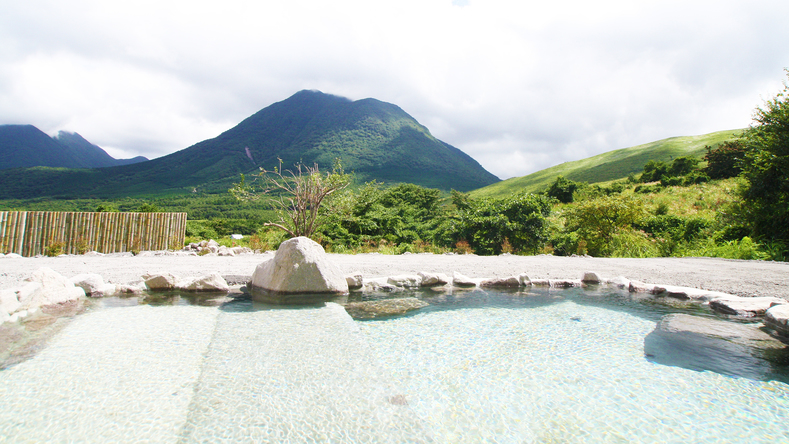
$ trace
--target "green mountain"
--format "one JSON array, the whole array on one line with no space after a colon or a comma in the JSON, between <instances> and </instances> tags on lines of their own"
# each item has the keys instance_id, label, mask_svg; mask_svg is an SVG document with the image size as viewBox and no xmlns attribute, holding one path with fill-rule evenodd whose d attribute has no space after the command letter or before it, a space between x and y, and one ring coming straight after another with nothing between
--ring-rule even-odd
<instances>
[{"instance_id":1,"label":"green mountain","mask_svg":"<svg viewBox=\"0 0 789 444\"><path fill-rule=\"evenodd\" d=\"M716 132L697 136L674 137L632 147L615 150L577 161L567 162L525 176L508 179L470 192L473 197L486 197L501 198L518 191L537 192L544 190L560 175L568 179L581 182L596 183L626 178L630 173L640 173L648 160L668 161L681 156L693 156L701 158L706 154L705 146L714 147L725 141L736 138L743 130L740 129Z\"/></svg>"},{"instance_id":2,"label":"green mountain","mask_svg":"<svg viewBox=\"0 0 789 444\"><path fill-rule=\"evenodd\" d=\"M85 163L87 168L100 168L114 166L126 165L148 161L148 159L142 156L138 156L130 159L116 159L111 156L99 146L92 144L77 133L73 133L60 131L53 139L63 146L69 149L81 160Z\"/></svg>"},{"instance_id":3,"label":"green mountain","mask_svg":"<svg viewBox=\"0 0 789 444\"><path fill-rule=\"evenodd\" d=\"M98 146L91 144L77 133L69 133L61 131L56 137L52 138L32 125L0 125L0 170L40 166L47 167L80 168L97 168L129 164L148 160L142 156L132 159L115 159Z\"/></svg>"},{"instance_id":4,"label":"green mountain","mask_svg":"<svg viewBox=\"0 0 789 444\"><path fill-rule=\"evenodd\" d=\"M330 168L336 158L340 159L346 171L353 171L360 181L407 182L434 188L467 191L491 184L499 180L462 151L433 137L427 129L397 106L373 99L353 101L315 91L301 91L283 101L270 105L215 138L203 141L183 150L144 163L96 170L75 170L36 168L16 171L12 181L7 174L0 178L0 199L54 196L67 198L90 197L111 197L171 194L185 194L197 189L208 192L225 192L241 175L258 171L258 167L273 169L282 158L284 168L291 168L300 161L309 166L316 161L323 170Z\"/></svg>"}]
</instances>

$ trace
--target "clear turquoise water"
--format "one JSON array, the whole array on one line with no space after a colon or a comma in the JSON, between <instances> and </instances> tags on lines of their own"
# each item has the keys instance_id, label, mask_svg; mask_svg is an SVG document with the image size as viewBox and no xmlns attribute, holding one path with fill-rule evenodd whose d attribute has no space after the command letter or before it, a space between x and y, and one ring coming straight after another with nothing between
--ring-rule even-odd
<instances>
[{"instance_id":1,"label":"clear turquoise water","mask_svg":"<svg viewBox=\"0 0 789 444\"><path fill-rule=\"evenodd\" d=\"M629 295L613 292L542 292L507 294L472 291L451 295L426 293L419 296L433 304L429 309L396 319L353 322L339 306L276 309L242 300L220 306L190 305L191 298L154 300L154 305L138 305L135 299L105 301L105 305L77 317L34 358L0 371L0 434L6 442L462 442L538 443L561 442L789 442L789 386L782 381L782 367L762 362L763 371L736 378L738 366L709 371L655 363L645 352L645 341L662 315L678 309L631 300ZM678 310L705 316L697 307Z\"/></svg>"}]
</instances>

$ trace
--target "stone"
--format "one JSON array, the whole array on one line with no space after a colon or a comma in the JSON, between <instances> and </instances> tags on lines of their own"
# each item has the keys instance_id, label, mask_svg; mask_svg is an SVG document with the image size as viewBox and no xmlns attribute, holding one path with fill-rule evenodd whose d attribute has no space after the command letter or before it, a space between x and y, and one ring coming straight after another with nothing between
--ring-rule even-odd
<instances>
[{"instance_id":1,"label":"stone","mask_svg":"<svg viewBox=\"0 0 789 444\"><path fill-rule=\"evenodd\" d=\"M629 291L632 293L642 293L659 294L665 292L665 288L654 284L649 284L637 281L630 281L629 286Z\"/></svg>"},{"instance_id":2,"label":"stone","mask_svg":"<svg viewBox=\"0 0 789 444\"><path fill-rule=\"evenodd\" d=\"M453 286L460 287L476 287L476 282L470 278L460 273L454 271L452 281Z\"/></svg>"},{"instance_id":3,"label":"stone","mask_svg":"<svg viewBox=\"0 0 789 444\"><path fill-rule=\"evenodd\" d=\"M599 284L603 281L602 279L597 273L593 272L585 272L581 280L583 283L592 284Z\"/></svg>"},{"instance_id":4,"label":"stone","mask_svg":"<svg viewBox=\"0 0 789 444\"><path fill-rule=\"evenodd\" d=\"M145 291L146 288L144 284L133 285L131 284L122 284L118 286L118 293L129 294L139 294Z\"/></svg>"},{"instance_id":5,"label":"stone","mask_svg":"<svg viewBox=\"0 0 789 444\"><path fill-rule=\"evenodd\" d=\"M421 281L420 285L424 287L428 287L441 286L446 285L449 281L449 277L443 274L422 272L419 272L418 275L420 277Z\"/></svg>"},{"instance_id":6,"label":"stone","mask_svg":"<svg viewBox=\"0 0 789 444\"><path fill-rule=\"evenodd\" d=\"M282 243L273 258L258 265L253 273L251 286L274 292L295 294L316 293L345 293L349 292L347 282L338 266L330 262L325 250L317 243L306 237L296 237Z\"/></svg>"},{"instance_id":7,"label":"stone","mask_svg":"<svg viewBox=\"0 0 789 444\"><path fill-rule=\"evenodd\" d=\"M363 275L359 272L354 272L345 276L346 281L348 285L349 289L354 290L362 288L364 284Z\"/></svg>"},{"instance_id":8,"label":"stone","mask_svg":"<svg viewBox=\"0 0 789 444\"><path fill-rule=\"evenodd\" d=\"M776 331L780 336L789 337L789 304L779 304L771 307L765 312L764 321L765 326Z\"/></svg>"},{"instance_id":9,"label":"stone","mask_svg":"<svg viewBox=\"0 0 789 444\"><path fill-rule=\"evenodd\" d=\"M545 287L549 287L551 282L547 279L532 279L531 281L531 285L534 286Z\"/></svg>"},{"instance_id":10,"label":"stone","mask_svg":"<svg viewBox=\"0 0 789 444\"><path fill-rule=\"evenodd\" d=\"M748 324L705 317L682 314L671 314L663 317L657 324L654 330L644 338L644 353L650 361L665 365L676 366L698 371L712 371L726 375L744 377L752 379L763 379L772 372L771 366L765 359L775 360L779 363L786 358L785 344L761 330L758 324Z\"/></svg>"},{"instance_id":11,"label":"stone","mask_svg":"<svg viewBox=\"0 0 789 444\"><path fill-rule=\"evenodd\" d=\"M387 282L390 284L400 287L419 287L421 284L421 277L418 275L400 275L388 277Z\"/></svg>"},{"instance_id":12,"label":"stone","mask_svg":"<svg viewBox=\"0 0 789 444\"><path fill-rule=\"evenodd\" d=\"M190 291L223 291L225 292L231 290L225 279L218 273L213 273L209 275L193 278L189 278L178 282L177 287L179 290Z\"/></svg>"},{"instance_id":13,"label":"stone","mask_svg":"<svg viewBox=\"0 0 789 444\"><path fill-rule=\"evenodd\" d=\"M631 281L626 278L622 276L611 279L607 279L603 281L605 284L613 286L617 288L624 289L629 289Z\"/></svg>"},{"instance_id":14,"label":"stone","mask_svg":"<svg viewBox=\"0 0 789 444\"><path fill-rule=\"evenodd\" d=\"M70 280L51 269L46 267L36 270L27 280L29 283L20 289L18 293L18 298L22 309L36 309L43 306L63 303L85 297L85 291L81 288L74 285Z\"/></svg>"},{"instance_id":15,"label":"stone","mask_svg":"<svg viewBox=\"0 0 789 444\"><path fill-rule=\"evenodd\" d=\"M513 288L520 287L521 283L518 277L514 276L503 278L495 278L483 280L480 284L480 287L484 287Z\"/></svg>"},{"instance_id":16,"label":"stone","mask_svg":"<svg viewBox=\"0 0 789 444\"><path fill-rule=\"evenodd\" d=\"M251 248L247 247L240 246L236 246L236 247L231 248L231 250L235 255L248 254L253 254L254 252Z\"/></svg>"},{"instance_id":17,"label":"stone","mask_svg":"<svg viewBox=\"0 0 789 444\"><path fill-rule=\"evenodd\" d=\"M521 286L532 286L530 277L527 274L523 273L518 276L518 278Z\"/></svg>"},{"instance_id":18,"label":"stone","mask_svg":"<svg viewBox=\"0 0 789 444\"><path fill-rule=\"evenodd\" d=\"M552 279L548 281L551 288L569 288L578 287L582 286L582 281L580 280L556 279Z\"/></svg>"},{"instance_id":19,"label":"stone","mask_svg":"<svg viewBox=\"0 0 789 444\"><path fill-rule=\"evenodd\" d=\"M0 317L4 314L9 315L17 311L21 306L21 304L18 299L18 294L16 291L9 289L0 290Z\"/></svg>"},{"instance_id":20,"label":"stone","mask_svg":"<svg viewBox=\"0 0 789 444\"><path fill-rule=\"evenodd\" d=\"M398 287L394 285L388 283L373 281L364 283L364 292L391 292L402 291L403 289L402 287Z\"/></svg>"},{"instance_id":21,"label":"stone","mask_svg":"<svg viewBox=\"0 0 789 444\"><path fill-rule=\"evenodd\" d=\"M77 286L82 288L87 295L94 297L110 296L116 293L118 290L117 285L105 283L101 275L93 273L89 273L87 274L80 274L71 278L71 281Z\"/></svg>"},{"instance_id":22,"label":"stone","mask_svg":"<svg viewBox=\"0 0 789 444\"><path fill-rule=\"evenodd\" d=\"M399 315L428 306L429 304L416 298L410 297L409 298L389 299L348 303L345 308L349 315L355 319L368 319Z\"/></svg>"},{"instance_id":23,"label":"stone","mask_svg":"<svg viewBox=\"0 0 789 444\"><path fill-rule=\"evenodd\" d=\"M235 256L235 252L230 248L226 246L219 246L216 252L218 256L231 256L229 257Z\"/></svg>"},{"instance_id":24,"label":"stone","mask_svg":"<svg viewBox=\"0 0 789 444\"><path fill-rule=\"evenodd\" d=\"M163 273L148 273L142 276L145 286L149 289L155 291L171 290L175 288L179 279L171 273L167 272Z\"/></svg>"},{"instance_id":25,"label":"stone","mask_svg":"<svg viewBox=\"0 0 789 444\"><path fill-rule=\"evenodd\" d=\"M772 297L746 297L730 296L732 297L714 299L709 302L711 309L721 313L746 317L764 316L767 310L774 305L788 303L785 300Z\"/></svg>"}]
</instances>

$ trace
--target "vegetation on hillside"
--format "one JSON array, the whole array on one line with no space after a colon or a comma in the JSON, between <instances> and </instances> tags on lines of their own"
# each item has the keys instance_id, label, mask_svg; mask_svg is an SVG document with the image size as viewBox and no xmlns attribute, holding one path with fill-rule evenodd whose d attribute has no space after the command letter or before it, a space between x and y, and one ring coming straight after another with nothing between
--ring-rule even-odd
<instances>
[{"instance_id":1,"label":"vegetation on hillside","mask_svg":"<svg viewBox=\"0 0 789 444\"><path fill-rule=\"evenodd\" d=\"M523 189L494 198L481 193L445 192L408 183L389 185L374 181L355 187L336 187L326 201L299 207L296 188L280 187L281 211L302 210L315 213L313 229L308 234L332 252L448 252L485 254L528 254L585 255L619 257L707 256L740 259L789 260L789 87L755 111L753 126L739 133L723 132L698 139L715 142L695 149L691 155L681 149L669 158L659 156L645 159L639 168L618 179L591 183L556 174L537 194ZM233 233L252 235L243 241L253 248L274 249L285 239L284 232L269 227L275 218L271 206L252 202L238 203L228 194L221 196L196 193L191 198L48 201L5 201L3 207L54 210L189 211L188 235L191 239L219 237ZM620 152L616 156L634 157Z\"/></svg>"},{"instance_id":2,"label":"vegetation on hillside","mask_svg":"<svg viewBox=\"0 0 789 444\"><path fill-rule=\"evenodd\" d=\"M502 198L510 194L523 191L535 193L540 192L552 184L557 176L562 176L570 180L578 182L598 183L624 179L631 175L639 174L643 169L645 164L650 161L669 162L678 157L689 156L700 158L704 156L707 147L717 148L720 144L736 139L743 130L728 130L697 136L675 137L632 147L615 150L584 159L564 163L521 177L512 178L472 191L471 196L475 198L485 197Z\"/></svg>"}]
</instances>

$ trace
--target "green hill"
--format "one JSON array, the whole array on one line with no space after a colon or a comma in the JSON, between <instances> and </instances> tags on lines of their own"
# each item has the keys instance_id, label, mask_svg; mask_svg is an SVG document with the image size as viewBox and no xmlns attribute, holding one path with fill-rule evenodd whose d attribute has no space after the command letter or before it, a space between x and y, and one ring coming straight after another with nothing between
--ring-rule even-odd
<instances>
[{"instance_id":1,"label":"green hill","mask_svg":"<svg viewBox=\"0 0 789 444\"><path fill-rule=\"evenodd\" d=\"M674 137L632 147L615 150L584 159L560 164L525 176L512 178L472 191L472 197L487 197L500 198L519 191L538 192L548 187L560 175L570 180L591 183L603 182L625 178L632 173L640 173L648 160L668 161L681 156L703 157L706 152L704 146L716 146L723 142L734 138L742 132L742 129L716 132L697 136Z\"/></svg>"},{"instance_id":2,"label":"green hill","mask_svg":"<svg viewBox=\"0 0 789 444\"><path fill-rule=\"evenodd\" d=\"M242 174L258 171L259 166L270 170L278 165L279 157L286 169L299 162L309 165L316 161L322 169L330 169L335 158L340 158L346 171L353 171L360 181L407 182L434 188L467 191L491 184L499 180L462 151L433 137L427 129L397 106L373 99L355 101L314 91L301 91L256 113L214 139L205 140L183 150L144 163L93 170L70 170L47 168L10 170L0 178L0 199L50 197L69 198L188 194L195 189L206 192L225 192Z\"/></svg>"}]
</instances>

